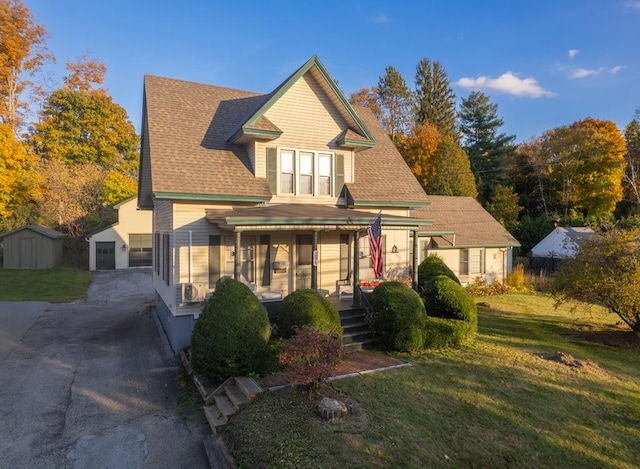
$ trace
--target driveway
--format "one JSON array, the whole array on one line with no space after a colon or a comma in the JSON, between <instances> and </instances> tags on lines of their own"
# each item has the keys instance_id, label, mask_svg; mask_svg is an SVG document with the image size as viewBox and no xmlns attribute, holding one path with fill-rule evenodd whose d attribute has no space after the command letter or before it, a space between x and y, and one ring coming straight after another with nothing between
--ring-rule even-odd
<instances>
[{"instance_id":1,"label":"driveway","mask_svg":"<svg viewBox=\"0 0 640 469\"><path fill-rule=\"evenodd\" d=\"M197 402L186 400L179 383L180 362L173 354L150 313L149 303L153 296L150 269L98 272L94 274L87 301L67 304L29 303L0 303L0 463L0 468L118 468L210 468L201 439L210 433Z\"/></svg>"}]
</instances>

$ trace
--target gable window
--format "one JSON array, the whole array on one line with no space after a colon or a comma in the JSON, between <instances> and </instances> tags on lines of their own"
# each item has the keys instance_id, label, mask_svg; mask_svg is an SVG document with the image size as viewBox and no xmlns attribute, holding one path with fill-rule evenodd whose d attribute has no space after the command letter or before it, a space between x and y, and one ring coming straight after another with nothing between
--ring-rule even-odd
<instances>
[{"instance_id":1,"label":"gable window","mask_svg":"<svg viewBox=\"0 0 640 469\"><path fill-rule=\"evenodd\" d=\"M481 249L464 249L460 251L460 275L470 275L481 274L485 272L484 263L484 251Z\"/></svg>"},{"instance_id":2,"label":"gable window","mask_svg":"<svg viewBox=\"0 0 640 469\"><path fill-rule=\"evenodd\" d=\"M322 196L335 196L336 162L336 155L331 152L323 152L310 150L288 149L280 148L279 153L277 174L279 174L279 184L278 193L283 195ZM275 172L275 166L267 162L268 170ZM275 174L271 181L276 182Z\"/></svg>"}]
</instances>

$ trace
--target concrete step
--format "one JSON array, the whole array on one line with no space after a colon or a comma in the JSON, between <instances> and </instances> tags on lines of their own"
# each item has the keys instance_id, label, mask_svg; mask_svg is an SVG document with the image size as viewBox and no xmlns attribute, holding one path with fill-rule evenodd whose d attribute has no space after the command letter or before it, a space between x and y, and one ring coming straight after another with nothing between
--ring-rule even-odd
<instances>
[{"instance_id":1,"label":"concrete step","mask_svg":"<svg viewBox=\"0 0 640 469\"><path fill-rule=\"evenodd\" d=\"M368 324L361 322L345 326L343 326L343 336L348 335L355 335L363 333L368 333L372 332Z\"/></svg>"},{"instance_id":2,"label":"concrete step","mask_svg":"<svg viewBox=\"0 0 640 469\"><path fill-rule=\"evenodd\" d=\"M213 432L215 433L217 427L227 424L227 418L221 414L217 406L213 405L211 406L203 406L204 413L208 423Z\"/></svg>"},{"instance_id":3,"label":"concrete step","mask_svg":"<svg viewBox=\"0 0 640 469\"><path fill-rule=\"evenodd\" d=\"M244 377L235 377L235 383L236 385L248 399L253 399L259 394L263 392L263 390L252 378Z\"/></svg>"},{"instance_id":4,"label":"concrete step","mask_svg":"<svg viewBox=\"0 0 640 469\"><path fill-rule=\"evenodd\" d=\"M245 395L235 384L231 384L224 387L225 394L226 396L236 409L239 409L241 406L250 402L249 398L245 396Z\"/></svg>"},{"instance_id":5,"label":"concrete step","mask_svg":"<svg viewBox=\"0 0 640 469\"><path fill-rule=\"evenodd\" d=\"M215 395L214 398L215 403L221 414L227 419L231 416L236 413L236 407L232 403L226 396L222 395Z\"/></svg>"},{"instance_id":6,"label":"concrete step","mask_svg":"<svg viewBox=\"0 0 640 469\"><path fill-rule=\"evenodd\" d=\"M347 353L352 353L358 351L369 348L377 344L377 340L371 336L370 338L364 339L357 341L347 343L343 343L342 349L344 353L349 354Z\"/></svg>"},{"instance_id":7,"label":"concrete step","mask_svg":"<svg viewBox=\"0 0 640 469\"><path fill-rule=\"evenodd\" d=\"M209 462L210 468L223 469L237 469L233 459L230 455L224 442L220 437L212 434L213 435L208 435L203 438L203 443Z\"/></svg>"}]
</instances>

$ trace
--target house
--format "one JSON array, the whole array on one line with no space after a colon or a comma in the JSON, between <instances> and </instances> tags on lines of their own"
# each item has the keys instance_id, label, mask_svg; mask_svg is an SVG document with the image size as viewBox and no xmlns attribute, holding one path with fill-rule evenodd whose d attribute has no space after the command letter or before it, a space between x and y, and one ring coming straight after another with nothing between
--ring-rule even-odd
<instances>
[{"instance_id":1,"label":"house","mask_svg":"<svg viewBox=\"0 0 640 469\"><path fill-rule=\"evenodd\" d=\"M352 107L318 58L314 56L271 92L263 94L154 76L145 76L138 202L139 208L153 212L153 277L156 312L175 351L187 346L203 300L223 275L243 281L264 301L278 299L299 288L312 288L329 295L337 295L339 285L373 278L366 228L381 214L383 259L386 272L416 272L417 261L413 245L418 233L431 223L427 218L416 218L411 210L429 205L424 191L369 109Z\"/></svg>"},{"instance_id":2,"label":"house","mask_svg":"<svg viewBox=\"0 0 640 469\"><path fill-rule=\"evenodd\" d=\"M152 213L148 211L137 210L137 197L134 196L114 206L117 211L118 222L88 236L89 248L89 271L102 270L125 269L131 267L150 267L152 263Z\"/></svg>"},{"instance_id":3,"label":"house","mask_svg":"<svg viewBox=\"0 0 640 469\"><path fill-rule=\"evenodd\" d=\"M63 255L63 241L66 235L48 228L36 225L26 225L1 235L4 253L3 258L3 267L7 269L43 269L55 267L62 263Z\"/></svg>"},{"instance_id":4,"label":"house","mask_svg":"<svg viewBox=\"0 0 640 469\"><path fill-rule=\"evenodd\" d=\"M485 283L504 282L507 274L513 269L513 248L520 246L519 242L473 198L448 196L430 195L426 197L429 204L428 208L419 208L415 210L416 216L433 220L433 224L426 230L419 232L419 260L434 254L443 259L447 265L458 277L463 285L470 283L477 277L482 277Z\"/></svg>"},{"instance_id":5,"label":"house","mask_svg":"<svg viewBox=\"0 0 640 469\"><path fill-rule=\"evenodd\" d=\"M591 228L583 227L560 227L556 225L553 231L552 231L531 249L531 268L536 271L540 271L544 270L552 272L558 268L561 259L574 256L581 243L585 240L595 236L595 232Z\"/></svg>"}]
</instances>

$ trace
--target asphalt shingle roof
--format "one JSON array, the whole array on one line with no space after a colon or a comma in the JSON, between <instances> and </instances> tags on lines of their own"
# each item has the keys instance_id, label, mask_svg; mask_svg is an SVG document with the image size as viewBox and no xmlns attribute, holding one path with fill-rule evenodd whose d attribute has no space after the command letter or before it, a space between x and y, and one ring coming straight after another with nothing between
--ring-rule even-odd
<instances>
[{"instance_id":1,"label":"asphalt shingle roof","mask_svg":"<svg viewBox=\"0 0 640 469\"><path fill-rule=\"evenodd\" d=\"M472 197L464 197L428 195L427 199L430 205L426 208L419 208L415 210L415 217L428 219L434 221L433 225L427 228L431 232L455 232L455 244L459 246L519 246L519 242ZM452 241L452 236L444 236L439 245L443 248Z\"/></svg>"}]
</instances>

